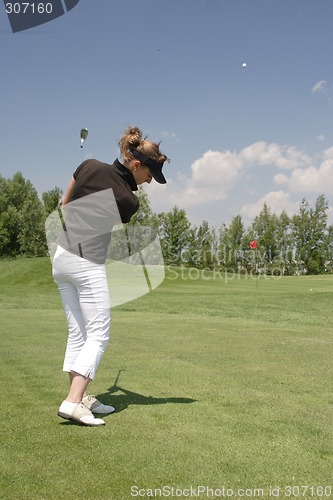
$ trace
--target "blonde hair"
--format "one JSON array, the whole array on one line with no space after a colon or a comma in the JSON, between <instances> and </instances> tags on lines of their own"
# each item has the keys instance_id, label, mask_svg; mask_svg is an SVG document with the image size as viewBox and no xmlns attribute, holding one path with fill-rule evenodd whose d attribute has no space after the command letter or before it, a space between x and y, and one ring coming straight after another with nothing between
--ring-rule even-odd
<instances>
[{"instance_id":1,"label":"blonde hair","mask_svg":"<svg viewBox=\"0 0 333 500\"><path fill-rule=\"evenodd\" d=\"M163 165L165 161L169 162L170 161L168 157L159 150L160 143L155 143L150 141L145 137L143 137L141 130L135 126L130 126L125 130L123 135L118 143L122 157L125 162L128 162L134 159L134 157L131 151L131 147L136 149L143 154L148 158L159 164Z\"/></svg>"}]
</instances>

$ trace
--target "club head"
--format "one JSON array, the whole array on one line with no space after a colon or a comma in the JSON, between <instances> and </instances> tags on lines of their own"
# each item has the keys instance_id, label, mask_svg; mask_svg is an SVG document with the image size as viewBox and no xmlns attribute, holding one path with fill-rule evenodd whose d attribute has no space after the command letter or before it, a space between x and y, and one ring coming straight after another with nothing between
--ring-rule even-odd
<instances>
[{"instance_id":1,"label":"club head","mask_svg":"<svg viewBox=\"0 0 333 500\"><path fill-rule=\"evenodd\" d=\"M88 135L88 130L87 128L83 128L83 130L82 128L80 134L81 144L81 148L83 148L83 143L86 139Z\"/></svg>"},{"instance_id":2,"label":"club head","mask_svg":"<svg viewBox=\"0 0 333 500\"><path fill-rule=\"evenodd\" d=\"M84 140L87 138L88 134L88 130L87 128L83 128L83 130L82 128L80 134L81 140L85 141Z\"/></svg>"}]
</instances>

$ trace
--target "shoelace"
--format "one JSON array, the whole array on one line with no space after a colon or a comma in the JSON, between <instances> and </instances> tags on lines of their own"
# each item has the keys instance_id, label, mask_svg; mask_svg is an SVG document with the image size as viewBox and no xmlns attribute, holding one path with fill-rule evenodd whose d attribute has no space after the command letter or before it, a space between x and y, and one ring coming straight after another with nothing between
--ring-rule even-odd
<instances>
[{"instance_id":1,"label":"shoelace","mask_svg":"<svg viewBox=\"0 0 333 500\"><path fill-rule=\"evenodd\" d=\"M92 413L88 407L87 409L87 406L82 402L78 403L79 407L80 405L81 410L85 411L83 412L85 413L81 416L92 416Z\"/></svg>"},{"instance_id":2,"label":"shoelace","mask_svg":"<svg viewBox=\"0 0 333 500\"><path fill-rule=\"evenodd\" d=\"M98 400L93 396L89 395L85 398L88 399L89 402L94 402Z\"/></svg>"}]
</instances>

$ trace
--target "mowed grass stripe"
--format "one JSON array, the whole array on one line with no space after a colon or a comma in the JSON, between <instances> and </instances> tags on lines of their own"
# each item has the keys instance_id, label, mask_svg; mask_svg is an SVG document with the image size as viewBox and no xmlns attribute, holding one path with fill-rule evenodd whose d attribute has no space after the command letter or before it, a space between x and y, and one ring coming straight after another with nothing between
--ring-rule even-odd
<instances>
[{"instance_id":1,"label":"mowed grass stripe","mask_svg":"<svg viewBox=\"0 0 333 500\"><path fill-rule=\"evenodd\" d=\"M304 484L331 484L333 459L332 438L332 323L330 307L332 281L330 277L299 277L255 282L243 278L225 283L223 279L189 279L178 270L180 279L168 279L155 291L137 300L114 309L110 344L102 362L92 389L101 400L114 405L119 412L106 418L107 425L99 429L91 429L70 424L58 418L56 412L67 388L67 378L61 371L66 338L66 325L57 290L53 285L48 260L32 259L29 282L29 260L24 261L25 277L16 276L11 262L11 283L0 277L2 365L1 376L6 403L2 408L0 497L5 498L92 498L123 500L131 498L131 485L152 489L167 485L183 488L202 484L211 486L266 488L271 485ZM1 261L0 271L7 266Z\"/></svg>"}]
</instances>

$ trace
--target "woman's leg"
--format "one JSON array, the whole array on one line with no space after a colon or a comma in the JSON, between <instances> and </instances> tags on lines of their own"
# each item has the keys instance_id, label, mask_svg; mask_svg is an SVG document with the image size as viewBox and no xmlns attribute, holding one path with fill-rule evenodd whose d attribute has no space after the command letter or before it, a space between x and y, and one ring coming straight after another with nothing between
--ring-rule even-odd
<instances>
[{"instance_id":1,"label":"woman's leg","mask_svg":"<svg viewBox=\"0 0 333 500\"><path fill-rule=\"evenodd\" d=\"M54 278L58 286L61 296L68 323L68 339L63 370L69 372L70 382L70 390L57 413L64 418L69 418L83 422L87 425L102 425L104 421L85 414L84 406L81 402L86 395L86 388L94 376L109 339L110 319L110 304L105 267L88 261L66 251L61 251L54 261L53 270ZM114 408L103 405L94 398L94 401L89 401L92 410L103 413L113 412ZM83 410L84 416L80 417Z\"/></svg>"},{"instance_id":2,"label":"woman's leg","mask_svg":"<svg viewBox=\"0 0 333 500\"><path fill-rule=\"evenodd\" d=\"M109 340L110 324L110 301L105 266L91 262L64 250L60 254L56 255L53 266L53 275L59 289L68 325L68 339L63 369L68 372L73 372L81 375L86 378L93 379Z\"/></svg>"},{"instance_id":3,"label":"woman's leg","mask_svg":"<svg viewBox=\"0 0 333 500\"><path fill-rule=\"evenodd\" d=\"M65 401L72 402L80 402L83 398L87 396L86 390L88 385L90 381L90 377L85 377L79 374L80 373L71 372L69 373L70 383L70 389Z\"/></svg>"},{"instance_id":4,"label":"woman's leg","mask_svg":"<svg viewBox=\"0 0 333 500\"><path fill-rule=\"evenodd\" d=\"M76 278L75 284L77 288L80 310L84 323L86 338L84 343L70 368L71 372L76 373L93 380L102 357L109 342L110 328L110 301L105 266L86 261L82 264L84 267L84 271L81 276Z\"/></svg>"},{"instance_id":5,"label":"woman's leg","mask_svg":"<svg viewBox=\"0 0 333 500\"><path fill-rule=\"evenodd\" d=\"M63 306L67 321L68 327L68 336L63 366L63 371L70 373L73 365L75 361L86 341L87 334L86 333L85 324L81 309L77 287L71 283L61 282L63 283L58 282L58 287L62 300Z\"/></svg>"}]
</instances>

